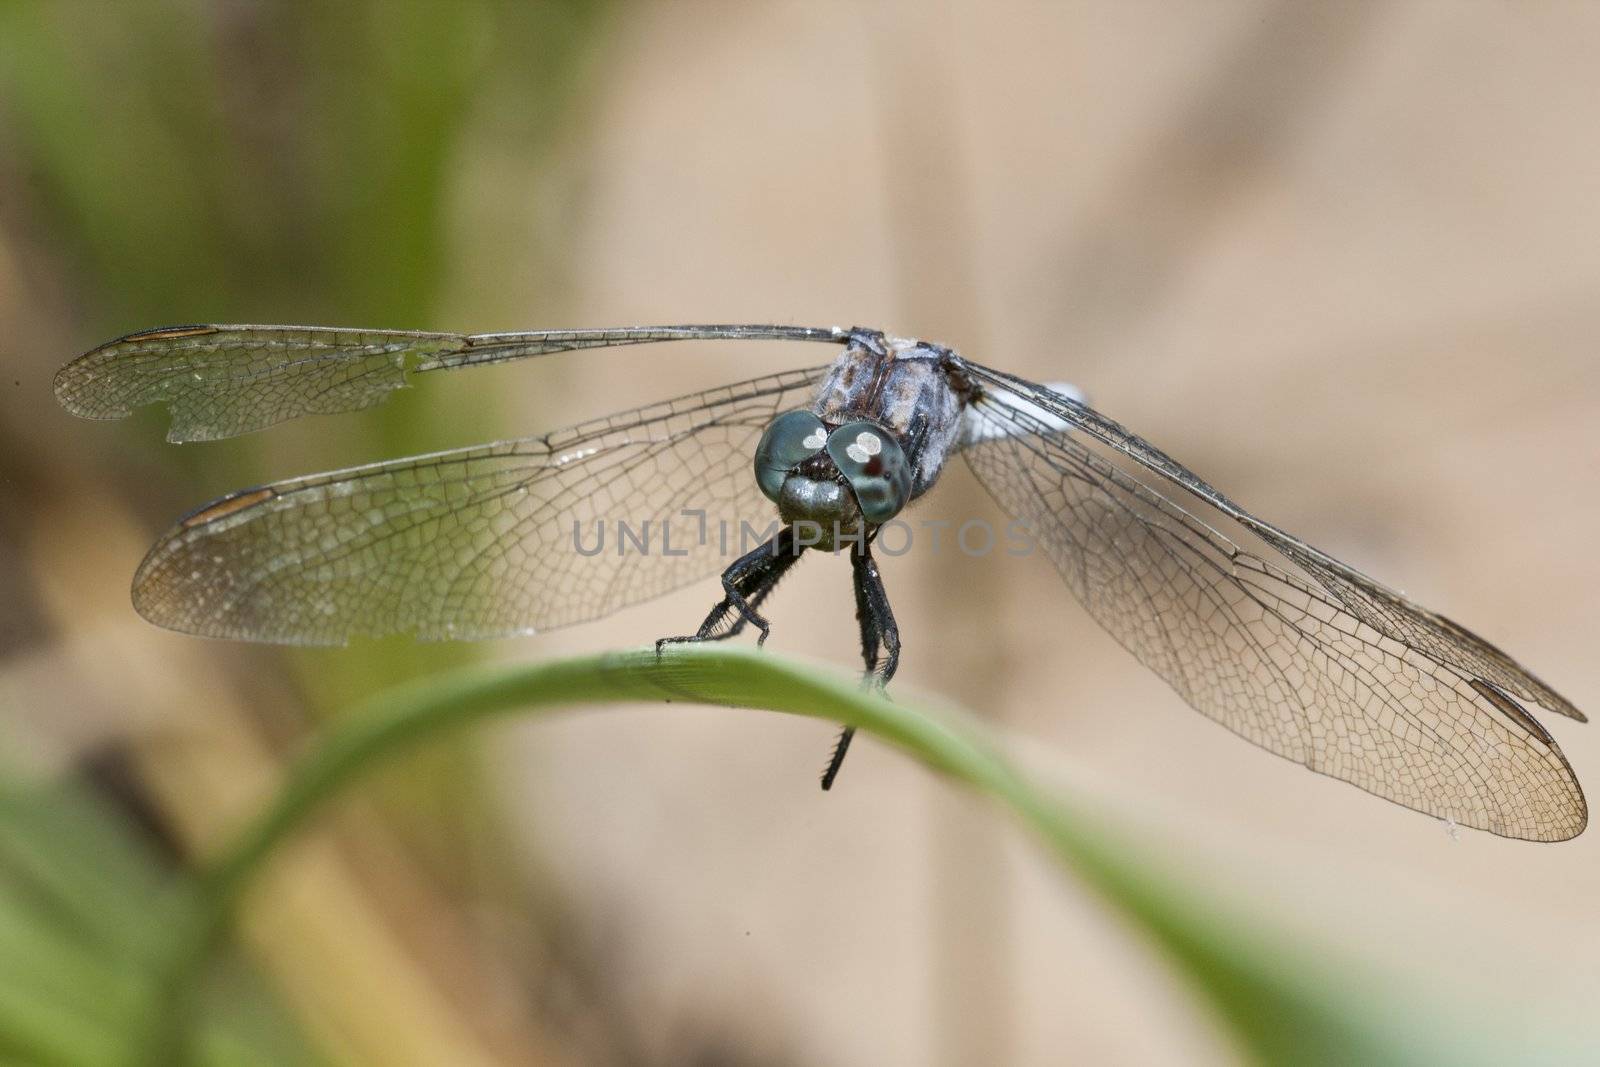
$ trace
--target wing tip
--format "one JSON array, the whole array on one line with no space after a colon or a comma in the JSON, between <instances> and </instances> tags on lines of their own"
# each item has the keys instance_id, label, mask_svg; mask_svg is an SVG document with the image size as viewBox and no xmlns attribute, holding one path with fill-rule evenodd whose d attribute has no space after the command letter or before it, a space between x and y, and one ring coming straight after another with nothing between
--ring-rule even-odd
<instances>
[{"instance_id":1,"label":"wing tip","mask_svg":"<svg viewBox=\"0 0 1600 1067\"><path fill-rule=\"evenodd\" d=\"M78 357L59 369L52 380L53 392L60 406L74 416L97 421L108 421L126 417L132 412L132 408L109 401L104 397L93 397L91 386L99 377L95 365L98 361L94 358L99 349Z\"/></svg>"},{"instance_id":2,"label":"wing tip","mask_svg":"<svg viewBox=\"0 0 1600 1067\"><path fill-rule=\"evenodd\" d=\"M1536 701L1545 709L1574 721L1586 724L1590 718L1567 699L1545 686L1539 697L1546 698Z\"/></svg>"},{"instance_id":3,"label":"wing tip","mask_svg":"<svg viewBox=\"0 0 1600 1067\"><path fill-rule=\"evenodd\" d=\"M75 416L91 420L108 421L127 417L134 409L95 389L95 384L112 379L112 374L104 369L122 356L126 345L143 341L204 335L227 328L211 324L183 324L151 328L128 333L98 345L72 360L58 370L53 379L53 392L62 407Z\"/></svg>"}]
</instances>

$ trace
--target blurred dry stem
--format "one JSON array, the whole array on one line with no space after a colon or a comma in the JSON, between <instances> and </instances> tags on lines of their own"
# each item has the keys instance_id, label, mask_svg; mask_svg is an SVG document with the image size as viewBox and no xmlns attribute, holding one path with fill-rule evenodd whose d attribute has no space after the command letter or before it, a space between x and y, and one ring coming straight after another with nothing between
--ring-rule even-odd
<instances>
[{"instance_id":1,"label":"blurred dry stem","mask_svg":"<svg viewBox=\"0 0 1600 1067\"><path fill-rule=\"evenodd\" d=\"M897 327L917 336L936 337L971 351L986 351L988 338L976 297L973 203L966 173L972 155L962 140L949 85L936 73L945 68L954 27L947 11L919 19L907 0L898 0L879 11L872 24L875 59L869 89L876 98L882 150L889 159L919 162L914 166L884 167L883 210L888 229ZM931 995L937 1060L943 1064L1004 1063L1015 1059L1014 961L1010 899L1012 880L1007 845L965 792L935 781L927 788L928 884L931 892L927 936L932 949ZM898 581L915 580L934 591L932 611L952 622L944 634L952 649L935 672L941 690L972 707L984 707L990 694L1004 687L1011 656L1004 642L982 640L978 617L966 611L977 592L966 578L935 573L949 563L936 557L919 561L915 578L903 567ZM976 482L953 471L940 488L941 505L952 514L981 514L986 503ZM1005 599L1005 578L983 595Z\"/></svg>"}]
</instances>

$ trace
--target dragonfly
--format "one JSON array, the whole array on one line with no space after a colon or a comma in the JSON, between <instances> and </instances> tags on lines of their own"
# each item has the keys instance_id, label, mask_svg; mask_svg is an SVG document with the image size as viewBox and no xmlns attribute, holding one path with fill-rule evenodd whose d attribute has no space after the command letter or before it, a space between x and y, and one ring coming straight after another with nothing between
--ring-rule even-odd
<instances>
[{"instance_id":1,"label":"dragonfly","mask_svg":"<svg viewBox=\"0 0 1600 1067\"><path fill-rule=\"evenodd\" d=\"M256 431L291 418L370 408L418 375L604 347L682 341L821 343L838 349L830 364L758 376L545 433L278 481L228 494L180 518L152 547L133 577L133 606L151 623L194 635L286 644L339 645L354 637L409 633L419 639L476 639L525 634L600 618L721 571L722 596L695 633L659 642L722 640L753 627L766 640L765 600L806 551L849 552L866 682L881 689L896 673L902 644L873 548L903 509L933 489L944 467L958 455L1003 511L1023 523L1077 601L1120 643L1194 708L1257 746L1416 811L1511 838L1559 842L1585 829L1587 804L1568 758L1526 705L1585 722L1577 707L1487 640L1249 512L1165 452L1070 394L982 365L941 344L895 337L877 329L783 325L682 325L476 334L275 325L188 325L133 332L66 364L54 382L59 402L80 417L114 420L152 403L168 408L170 442L206 441ZM700 517L702 534L655 553L582 550L577 531L620 514L659 528L686 514ZM731 561L726 539L704 535L705 515L774 515L770 537ZM831 787L852 737L844 729L821 780Z\"/></svg>"}]
</instances>

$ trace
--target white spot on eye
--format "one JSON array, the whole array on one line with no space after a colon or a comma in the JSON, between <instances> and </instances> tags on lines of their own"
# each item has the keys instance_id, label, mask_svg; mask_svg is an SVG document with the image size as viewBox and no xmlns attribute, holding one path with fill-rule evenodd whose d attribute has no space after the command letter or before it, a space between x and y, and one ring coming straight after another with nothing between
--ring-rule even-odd
<instances>
[{"instance_id":1,"label":"white spot on eye","mask_svg":"<svg viewBox=\"0 0 1600 1067\"><path fill-rule=\"evenodd\" d=\"M818 450L825 446L826 438L823 428L819 427L803 440L801 444L805 447L814 450Z\"/></svg>"},{"instance_id":2,"label":"white spot on eye","mask_svg":"<svg viewBox=\"0 0 1600 1067\"><path fill-rule=\"evenodd\" d=\"M854 442L846 447L846 454L857 463L867 463L869 459L882 451L883 444L881 438L877 435L868 431L861 431L857 436Z\"/></svg>"}]
</instances>

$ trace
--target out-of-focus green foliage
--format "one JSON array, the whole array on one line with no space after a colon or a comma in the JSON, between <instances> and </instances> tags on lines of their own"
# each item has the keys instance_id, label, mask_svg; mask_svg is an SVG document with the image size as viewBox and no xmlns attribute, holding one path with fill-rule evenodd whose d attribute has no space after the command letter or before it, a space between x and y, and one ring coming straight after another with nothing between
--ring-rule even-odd
<instances>
[{"instance_id":1,"label":"out-of-focus green foliage","mask_svg":"<svg viewBox=\"0 0 1600 1067\"><path fill-rule=\"evenodd\" d=\"M10 783L0 787L0 1062L55 1067L114 1067L130 1062L160 1000L160 985L175 933L191 926L198 911L191 879L165 865L133 827L69 785L29 788ZM294 1022L276 1007L268 991L245 970L233 966L207 1001L207 1013L196 1029L191 1062L219 1067L320 1063L314 1051L297 1039Z\"/></svg>"},{"instance_id":2,"label":"out-of-focus green foliage","mask_svg":"<svg viewBox=\"0 0 1600 1067\"><path fill-rule=\"evenodd\" d=\"M499 169L516 176L508 196L527 197L541 180L552 138L583 98L579 86L606 28L607 0L497 0L216 3L202 0L8 0L0 5L0 208L31 269L77 318L66 326L84 347L139 328L196 321L295 321L382 326L443 327L442 285L458 256L451 195L488 123L500 148ZM61 901L28 887L25 869L0 874L0 1062L101 1063L127 1022L148 1009L148 951L175 923L181 886L124 886L124 876L161 880L144 855L110 868L128 830L70 795L18 793L0 811L9 854L50 859ZM301 472L269 463L269 434L184 450L164 445L154 415L85 441L105 440L106 485L128 484L130 505L155 529L187 507L239 485ZM382 784L388 808L427 815L395 822L436 869L494 876L466 855L499 853L482 845L495 820L480 798L476 756L469 746L440 745ZM316 717L356 694L467 659L471 646L384 642L333 652L258 656L253 668L291 677ZM446 398L328 421L320 430L349 464L429 448L480 423L495 399L466 381ZM207 1026L202 1048L221 1062L267 1062L243 1055L250 1042ZM560 258L557 235L529 238L544 254ZM163 474L154 481L127 478L138 463ZM254 986L242 979L234 1004L249 1004ZM312 1062L302 1049L274 1062ZM517 295L518 310L537 315L526 294ZM40 826L71 817L52 834Z\"/></svg>"},{"instance_id":3,"label":"out-of-focus green foliage","mask_svg":"<svg viewBox=\"0 0 1600 1067\"><path fill-rule=\"evenodd\" d=\"M437 327L441 282L452 262L447 211L470 128L490 118L522 159L528 178L508 193L524 197L540 176L548 138L570 103L608 6L600 0L524 4L466 0L448 3L222 4L167 0L118 3L14 1L0 6L0 118L32 216L73 281L90 343L156 325L211 321L288 321L372 326ZM399 453L433 439L450 406L443 401L414 409L383 408L342 419L334 432L366 437L349 462ZM460 646L411 647L380 645L340 657L333 669L387 682L461 659ZM169 468L204 462L212 492L219 473L247 482L262 478L256 439L201 449L165 449L156 433L141 434ZM480 392L469 405L479 422L491 395Z\"/></svg>"},{"instance_id":4,"label":"out-of-focus green foliage","mask_svg":"<svg viewBox=\"0 0 1600 1067\"><path fill-rule=\"evenodd\" d=\"M606 5L589 0L531 4L477 2L212 4L189 0L152 0L114 4L16 0L0 7L0 88L23 171L46 210L50 236L97 297L92 316L97 330L171 321L234 319L245 311L376 324L422 325L430 321L446 259L446 191L467 126L496 94L514 94L525 123L515 134L532 167L571 90Z\"/></svg>"},{"instance_id":5,"label":"out-of-focus green foliage","mask_svg":"<svg viewBox=\"0 0 1600 1067\"><path fill-rule=\"evenodd\" d=\"M13 0L0 5L0 140L27 195L26 214L75 291L86 345L149 326L206 321L279 321L424 328L463 325L439 321L441 283L452 265L450 195L475 124L489 122L527 175L507 195L523 198L539 180L552 135L578 98L577 87L605 27L606 0L402 2L214 4L193 0ZM329 422L316 431L342 443L336 463L355 463L469 441L496 398L465 383L428 404L392 405ZM228 488L304 472L268 465L264 435L197 448L171 449L146 412L141 432L123 429L121 439L161 452L151 462L174 476L137 500L155 526ZM392 682L466 661L473 646L390 641L283 656L315 716ZM457 851L487 819L473 753L443 746L387 789L391 806L424 808L429 818L407 820L415 845L438 857L446 871L460 865ZM560 256L553 234L543 252Z\"/></svg>"}]
</instances>

